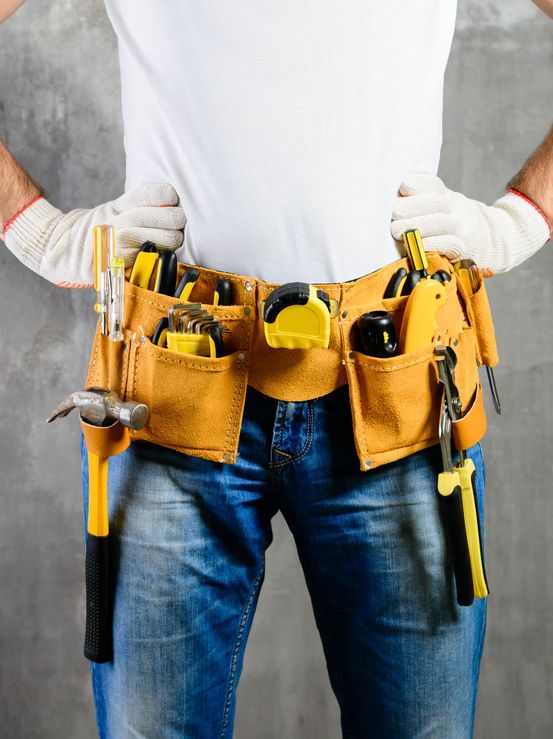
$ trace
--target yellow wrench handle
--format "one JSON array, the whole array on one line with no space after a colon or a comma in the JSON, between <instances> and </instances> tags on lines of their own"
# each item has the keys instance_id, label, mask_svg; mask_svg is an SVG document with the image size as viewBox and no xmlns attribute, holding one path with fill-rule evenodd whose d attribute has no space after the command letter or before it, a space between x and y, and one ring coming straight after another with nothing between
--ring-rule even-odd
<instances>
[{"instance_id":1,"label":"yellow wrench handle","mask_svg":"<svg viewBox=\"0 0 553 739\"><path fill-rule=\"evenodd\" d=\"M475 466L471 458L467 458L462 466L457 467L461 483L461 491L465 525L467 536L474 587L474 593L476 598L484 598L489 594L482 551L482 545L475 486Z\"/></svg>"}]
</instances>

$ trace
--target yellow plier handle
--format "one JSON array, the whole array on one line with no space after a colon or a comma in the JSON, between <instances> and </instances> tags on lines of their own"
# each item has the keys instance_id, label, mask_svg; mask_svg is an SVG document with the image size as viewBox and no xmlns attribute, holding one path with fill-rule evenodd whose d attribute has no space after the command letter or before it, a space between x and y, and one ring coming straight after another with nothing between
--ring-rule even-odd
<instances>
[{"instance_id":1,"label":"yellow plier handle","mask_svg":"<svg viewBox=\"0 0 553 739\"><path fill-rule=\"evenodd\" d=\"M468 606L472 604L474 597L473 577L468 539L465 521L462 496L462 485L458 467L452 470L441 472L438 477L438 491L441 497L445 519L447 535L452 557L457 595L457 601L459 605Z\"/></svg>"},{"instance_id":2,"label":"yellow plier handle","mask_svg":"<svg viewBox=\"0 0 553 739\"><path fill-rule=\"evenodd\" d=\"M455 466L459 474L465 527L469 551L475 598L484 598L488 596L489 592L485 570L482 542L475 485L476 470L473 460L469 458L465 458L462 463Z\"/></svg>"}]
</instances>

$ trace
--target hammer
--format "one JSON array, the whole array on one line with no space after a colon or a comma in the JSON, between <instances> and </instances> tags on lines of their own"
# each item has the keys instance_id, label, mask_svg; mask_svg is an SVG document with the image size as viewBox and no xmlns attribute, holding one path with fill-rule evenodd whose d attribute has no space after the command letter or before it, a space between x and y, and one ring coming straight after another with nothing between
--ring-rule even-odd
<instances>
[{"instance_id":1,"label":"hammer","mask_svg":"<svg viewBox=\"0 0 553 739\"><path fill-rule=\"evenodd\" d=\"M129 429L139 430L146 424L149 412L145 404L123 401L115 392L95 387L72 393L48 416L47 423L68 415L73 408L79 408L82 430L85 438L88 455L89 481L85 568L86 584L86 620L84 654L91 662L102 663L112 659L112 642L109 565L108 478L108 458L124 451L130 444Z\"/></svg>"}]
</instances>

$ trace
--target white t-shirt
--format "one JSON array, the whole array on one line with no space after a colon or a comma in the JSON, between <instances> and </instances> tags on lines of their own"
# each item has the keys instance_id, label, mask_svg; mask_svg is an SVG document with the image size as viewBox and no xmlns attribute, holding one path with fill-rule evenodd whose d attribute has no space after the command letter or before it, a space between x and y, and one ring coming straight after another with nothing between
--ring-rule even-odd
<instances>
[{"instance_id":1,"label":"white t-shirt","mask_svg":"<svg viewBox=\"0 0 553 739\"><path fill-rule=\"evenodd\" d=\"M366 274L399 257L400 249L389 233L392 204L403 176L409 172L437 172L441 143L443 78L455 24L456 0L238 0L232 3L219 0L105 0L118 39L122 84L122 95L128 190L145 181L170 182L178 192L188 220L180 258L190 263L248 275L279 283L288 281L325 282L345 281Z\"/></svg>"}]
</instances>

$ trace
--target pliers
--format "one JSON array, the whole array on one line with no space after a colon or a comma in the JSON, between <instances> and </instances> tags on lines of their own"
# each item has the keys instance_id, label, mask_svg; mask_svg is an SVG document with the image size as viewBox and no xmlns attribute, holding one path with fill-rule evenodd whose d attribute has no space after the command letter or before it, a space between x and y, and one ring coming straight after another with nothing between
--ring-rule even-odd
<instances>
[{"instance_id":1,"label":"pliers","mask_svg":"<svg viewBox=\"0 0 553 739\"><path fill-rule=\"evenodd\" d=\"M444 386L444 397L440 415L439 432L443 469L438 478L438 491L444 504L446 522L453 560L457 592L458 605L471 605L475 597L484 598L489 594L483 558L481 535L475 486L476 472L474 462L467 457L464 450L459 450L459 461L454 464L451 452L451 424L461 417L462 407L458 389L455 383L455 366L458 358L451 347L437 346L435 352L438 358L438 369L440 380Z\"/></svg>"}]
</instances>

